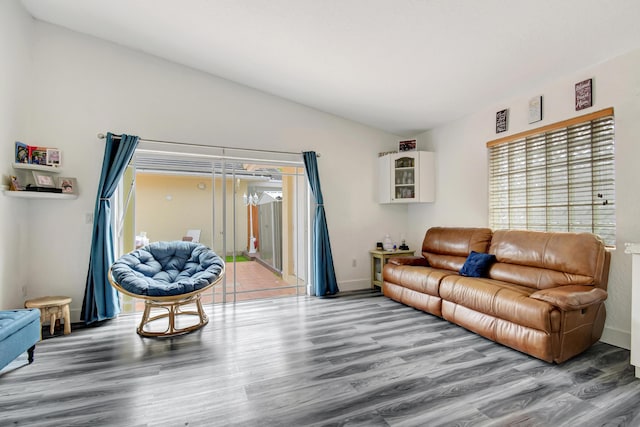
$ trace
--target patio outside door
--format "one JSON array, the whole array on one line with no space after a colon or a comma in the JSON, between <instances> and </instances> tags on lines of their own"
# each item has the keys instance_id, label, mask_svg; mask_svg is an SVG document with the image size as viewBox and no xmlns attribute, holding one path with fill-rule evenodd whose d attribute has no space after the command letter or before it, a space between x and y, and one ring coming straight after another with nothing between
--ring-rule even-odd
<instances>
[{"instance_id":1,"label":"patio outside door","mask_svg":"<svg viewBox=\"0 0 640 427\"><path fill-rule=\"evenodd\" d=\"M309 218L309 201L308 186L300 155L273 155L226 149L222 152L185 154L139 148L123 180L119 194L120 205L124 213L120 230L121 253L126 253L145 241L192 240L204 244L226 259L226 274L224 280L209 292L202 295L203 303L220 303L262 298L305 295L308 272L309 235L307 226ZM121 295L123 312L141 311L143 303Z\"/></svg>"}]
</instances>

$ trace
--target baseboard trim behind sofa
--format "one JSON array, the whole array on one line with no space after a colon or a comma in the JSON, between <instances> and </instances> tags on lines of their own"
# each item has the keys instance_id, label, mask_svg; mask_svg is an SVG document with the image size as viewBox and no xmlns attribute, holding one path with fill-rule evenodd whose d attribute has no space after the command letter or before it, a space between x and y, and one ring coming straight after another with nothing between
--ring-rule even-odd
<instances>
[{"instance_id":1,"label":"baseboard trim behind sofa","mask_svg":"<svg viewBox=\"0 0 640 427\"><path fill-rule=\"evenodd\" d=\"M618 329L607 327L605 326L602 336L600 340L602 342L629 350L630 348L631 337L630 332L624 331Z\"/></svg>"},{"instance_id":2,"label":"baseboard trim behind sofa","mask_svg":"<svg viewBox=\"0 0 640 427\"><path fill-rule=\"evenodd\" d=\"M362 279L357 279L340 281L338 284L339 289L341 292L362 290L371 289L371 279L367 278Z\"/></svg>"}]
</instances>

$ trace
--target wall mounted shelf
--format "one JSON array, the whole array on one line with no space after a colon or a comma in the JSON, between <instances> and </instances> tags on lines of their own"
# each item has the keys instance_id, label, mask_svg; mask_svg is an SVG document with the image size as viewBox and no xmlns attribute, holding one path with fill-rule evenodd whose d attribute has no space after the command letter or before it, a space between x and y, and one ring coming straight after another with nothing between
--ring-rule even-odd
<instances>
[{"instance_id":1,"label":"wall mounted shelf","mask_svg":"<svg viewBox=\"0 0 640 427\"><path fill-rule=\"evenodd\" d=\"M25 191L27 190L19 191L2 190L5 196L14 198L33 199L47 199L70 200L77 199L78 195L76 194L45 192ZM44 165L21 163L11 163L11 167L16 170L44 172L50 174L61 174L62 168ZM2 187L7 188L7 185Z\"/></svg>"},{"instance_id":2,"label":"wall mounted shelf","mask_svg":"<svg viewBox=\"0 0 640 427\"><path fill-rule=\"evenodd\" d=\"M21 191L13 191L3 190L4 195L9 197L31 199L53 199L68 200L77 199L78 196L75 194L51 193L45 192Z\"/></svg>"},{"instance_id":3,"label":"wall mounted shelf","mask_svg":"<svg viewBox=\"0 0 640 427\"><path fill-rule=\"evenodd\" d=\"M32 170L52 173L56 174L61 173L61 169L57 167L43 165L20 163L11 163L11 166L15 169Z\"/></svg>"}]
</instances>

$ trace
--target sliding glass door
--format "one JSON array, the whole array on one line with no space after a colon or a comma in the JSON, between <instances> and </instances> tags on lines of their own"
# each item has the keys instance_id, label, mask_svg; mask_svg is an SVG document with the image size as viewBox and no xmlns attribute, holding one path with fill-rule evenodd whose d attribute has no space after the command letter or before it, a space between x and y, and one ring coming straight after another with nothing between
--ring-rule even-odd
<instances>
[{"instance_id":1,"label":"sliding glass door","mask_svg":"<svg viewBox=\"0 0 640 427\"><path fill-rule=\"evenodd\" d=\"M188 153L173 150L160 150L143 146L138 150L122 182L119 197L122 215L120 230L121 253L125 253L149 241L187 240L201 243L211 248L226 260L226 274L224 280L209 293L203 296L203 303L222 303L261 298L272 298L305 294L308 272L308 251L310 246L308 237L309 201L308 187L300 155L262 151L198 148ZM142 305L124 297L123 312L139 311Z\"/></svg>"}]
</instances>

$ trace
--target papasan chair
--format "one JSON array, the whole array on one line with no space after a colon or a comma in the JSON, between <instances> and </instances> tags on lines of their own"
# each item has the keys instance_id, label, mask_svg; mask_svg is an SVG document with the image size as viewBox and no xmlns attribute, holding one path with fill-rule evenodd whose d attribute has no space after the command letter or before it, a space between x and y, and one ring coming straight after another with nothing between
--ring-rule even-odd
<instances>
[{"instance_id":1,"label":"papasan chair","mask_svg":"<svg viewBox=\"0 0 640 427\"><path fill-rule=\"evenodd\" d=\"M208 318L201 305L201 293L209 289L220 282L224 276L225 268L223 259L210 249L202 244L183 241L170 241L168 242L153 242L120 257L109 269L109 281L118 291L136 298L145 299L145 308L141 321L137 329L138 334L149 337L168 337L195 331L208 323ZM168 317L168 325L164 331L152 330L149 323ZM195 303L196 311L181 309L186 305ZM167 311L160 314L152 313L152 309L162 309ZM184 326L186 319L191 321L189 326ZM194 315L198 322L193 324ZM177 325L178 318L181 324Z\"/></svg>"}]
</instances>

